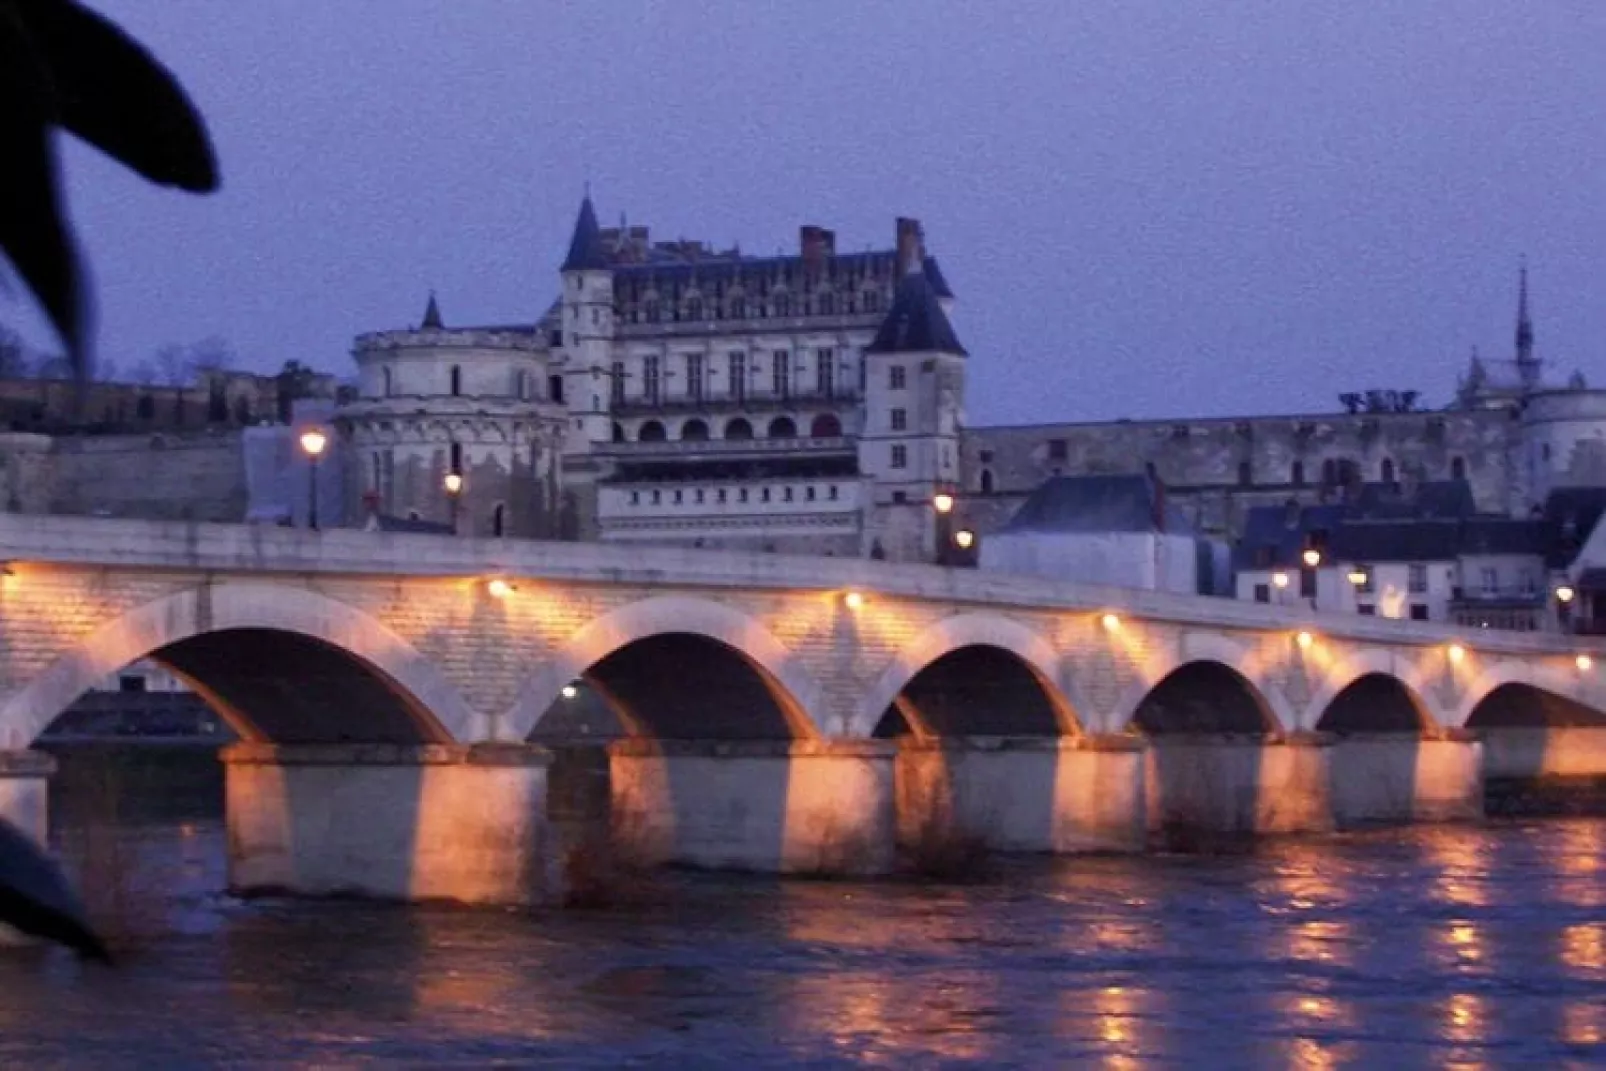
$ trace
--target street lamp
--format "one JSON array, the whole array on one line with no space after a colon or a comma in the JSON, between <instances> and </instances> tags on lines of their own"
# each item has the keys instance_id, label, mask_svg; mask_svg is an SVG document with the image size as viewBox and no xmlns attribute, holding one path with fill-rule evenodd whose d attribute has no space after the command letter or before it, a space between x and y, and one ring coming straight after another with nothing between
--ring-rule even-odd
<instances>
[{"instance_id":1,"label":"street lamp","mask_svg":"<svg viewBox=\"0 0 1606 1071\"><path fill-rule=\"evenodd\" d=\"M318 530L318 494L317 475L319 462L328 444L328 439L325 433L317 428L310 428L301 434L299 441L301 447L309 459L309 529Z\"/></svg>"},{"instance_id":2,"label":"street lamp","mask_svg":"<svg viewBox=\"0 0 1606 1071\"><path fill-rule=\"evenodd\" d=\"M459 502L464 483L463 475L454 471L446 474L443 481L444 489L448 499L449 513L449 524L452 534L457 534L458 527L457 523Z\"/></svg>"},{"instance_id":3,"label":"street lamp","mask_svg":"<svg viewBox=\"0 0 1606 1071\"><path fill-rule=\"evenodd\" d=\"M1312 548L1304 551L1302 555L1302 562L1309 568L1315 569L1321 564L1322 556L1319 550Z\"/></svg>"},{"instance_id":4,"label":"street lamp","mask_svg":"<svg viewBox=\"0 0 1606 1071\"><path fill-rule=\"evenodd\" d=\"M1554 593L1557 600L1564 605L1572 602L1576 594L1575 590L1571 585L1563 584L1556 588Z\"/></svg>"},{"instance_id":5,"label":"street lamp","mask_svg":"<svg viewBox=\"0 0 1606 1071\"><path fill-rule=\"evenodd\" d=\"M955 544L959 549L967 551L971 549L975 541L975 536L974 532L968 529L962 529L955 533L954 540Z\"/></svg>"},{"instance_id":6,"label":"street lamp","mask_svg":"<svg viewBox=\"0 0 1606 1071\"><path fill-rule=\"evenodd\" d=\"M955 502L954 496L946 492L939 492L933 497L932 504L937 513L942 514L947 514L951 512L954 506Z\"/></svg>"},{"instance_id":7,"label":"street lamp","mask_svg":"<svg viewBox=\"0 0 1606 1071\"><path fill-rule=\"evenodd\" d=\"M936 516L937 565L951 565L952 555L951 551L952 535L952 515L955 505L955 497L950 493L945 491L934 494L931 503Z\"/></svg>"}]
</instances>

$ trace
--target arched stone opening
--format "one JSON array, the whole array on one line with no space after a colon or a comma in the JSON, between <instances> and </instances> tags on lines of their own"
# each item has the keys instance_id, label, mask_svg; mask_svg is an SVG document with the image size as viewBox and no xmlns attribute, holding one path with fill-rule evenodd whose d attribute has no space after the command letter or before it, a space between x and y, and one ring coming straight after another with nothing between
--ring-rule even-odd
<instances>
[{"instance_id":1,"label":"arched stone opening","mask_svg":"<svg viewBox=\"0 0 1606 1071\"><path fill-rule=\"evenodd\" d=\"M1176 668L1148 691L1136 708L1132 718L1133 725L1147 735L1188 734L1267 734L1277 732L1279 726L1270 706L1259 690L1239 672L1221 663L1212 661L1193 661Z\"/></svg>"},{"instance_id":2,"label":"arched stone opening","mask_svg":"<svg viewBox=\"0 0 1606 1071\"><path fill-rule=\"evenodd\" d=\"M681 441L703 442L709 440L709 429L706 422L694 417L683 424L681 430Z\"/></svg>"},{"instance_id":3,"label":"arched stone opening","mask_svg":"<svg viewBox=\"0 0 1606 1071\"><path fill-rule=\"evenodd\" d=\"M797 428L795 422L789 417L781 416L775 418L768 424L767 437L772 439L793 438L797 436Z\"/></svg>"},{"instance_id":4,"label":"arched stone opening","mask_svg":"<svg viewBox=\"0 0 1606 1071\"><path fill-rule=\"evenodd\" d=\"M810 435L814 438L830 438L842 436L842 427L840 419L834 414L820 414L813 418L810 428Z\"/></svg>"},{"instance_id":5,"label":"arched stone opening","mask_svg":"<svg viewBox=\"0 0 1606 1071\"><path fill-rule=\"evenodd\" d=\"M1466 722L1468 729L1521 728L1606 728L1606 713L1556 693L1524 683L1505 683L1494 688L1474 706Z\"/></svg>"},{"instance_id":6,"label":"arched stone opening","mask_svg":"<svg viewBox=\"0 0 1606 1071\"><path fill-rule=\"evenodd\" d=\"M538 721L531 739L558 741L632 736L666 740L784 741L812 735L798 700L760 666L724 642L694 633L666 632L634 640L607 654L560 688L559 695Z\"/></svg>"},{"instance_id":7,"label":"arched stone opening","mask_svg":"<svg viewBox=\"0 0 1606 1071\"><path fill-rule=\"evenodd\" d=\"M642 425L638 433L638 442L661 442L666 441L667 435L664 424L656 420L649 420Z\"/></svg>"},{"instance_id":8,"label":"arched stone opening","mask_svg":"<svg viewBox=\"0 0 1606 1071\"><path fill-rule=\"evenodd\" d=\"M744 418L737 417L732 419L725 424L723 437L727 440L744 441L753 439L754 435L751 423Z\"/></svg>"},{"instance_id":9,"label":"arched stone opening","mask_svg":"<svg viewBox=\"0 0 1606 1071\"><path fill-rule=\"evenodd\" d=\"M1375 672L1362 675L1342 689L1326 706L1315 725L1318 731L1344 734L1389 732L1420 733L1433 724L1416 695L1398 679L1388 674Z\"/></svg>"},{"instance_id":10,"label":"arched stone opening","mask_svg":"<svg viewBox=\"0 0 1606 1071\"><path fill-rule=\"evenodd\" d=\"M884 739L905 736L956 738L979 736L1059 736L1075 718L1055 686L1027 661L1006 648L978 643L952 649L920 669L902 688L883 713L872 735Z\"/></svg>"}]
</instances>

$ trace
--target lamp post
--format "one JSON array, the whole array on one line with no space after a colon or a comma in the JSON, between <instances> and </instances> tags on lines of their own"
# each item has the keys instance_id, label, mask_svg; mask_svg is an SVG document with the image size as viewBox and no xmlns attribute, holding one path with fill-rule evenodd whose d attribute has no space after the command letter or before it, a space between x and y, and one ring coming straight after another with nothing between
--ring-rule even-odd
<instances>
[{"instance_id":1,"label":"lamp post","mask_svg":"<svg viewBox=\"0 0 1606 1071\"><path fill-rule=\"evenodd\" d=\"M950 563L952 538L950 530L955 498L950 492L940 491L932 497L932 506L936 515L937 564L946 565Z\"/></svg>"},{"instance_id":2,"label":"lamp post","mask_svg":"<svg viewBox=\"0 0 1606 1071\"><path fill-rule=\"evenodd\" d=\"M446 474L443 481L443 485L448 501L449 523L452 534L458 534L458 513L460 496L464 485L464 479L460 473L453 471Z\"/></svg>"},{"instance_id":3,"label":"lamp post","mask_svg":"<svg viewBox=\"0 0 1606 1071\"><path fill-rule=\"evenodd\" d=\"M328 444L327 435L319 428L311 428L301 434L299 441L301 447L309 459L309 529L318 531L318 494L317 475L319 462Z\"/></svg>"}]
</instances>

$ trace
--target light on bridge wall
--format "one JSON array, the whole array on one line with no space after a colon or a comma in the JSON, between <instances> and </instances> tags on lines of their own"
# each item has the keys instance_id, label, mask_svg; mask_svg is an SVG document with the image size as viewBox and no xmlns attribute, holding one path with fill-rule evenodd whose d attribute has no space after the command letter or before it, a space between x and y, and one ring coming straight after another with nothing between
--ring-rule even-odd
<instances>
[{"instance_id":1,"label":"light on bridge wall","mask_svg":"<svg viewBox=\"0 0 1606 1071\"><path fill-rule=\"evenodd\" d=\"M1300 631L1295 638L1298 646L1303 650L1307 650L1314 644L1314 637L1309 631Z\"/></svg>"},{"instance_id":2,"label":"light on bridge wall","mask_svg":"<svg viewBox=\"0 0 1606 1071\"><path fill-rule=\"evenodd\" d=\"M1302 561L1308 567L1313 569L1317 567L1321 564L1322 558L1321 552L1313 548L1304 551L1302 555Z\"/></svg>"},{"instance_id":3,"label":"light on bridge wall","mask_svg":"<svg viewBox=\"0 0 1606 1071\"><path fill-rule=\"evenodd\" d=\"M1580 672L1587 672L1593 668L1593 660L1591 656L1586 654L1579 654L1575 660L1575 665Z\"/></svg>"},{"instance_id":4,"label":"light on bridge wall","mask_svg":"<svg viewBox=\"0 0 1606 1071\"><path fill-rule=\"evenodd\" d=\"M1569 585L1564 584L1557 587L1554 592L1556 598L1560 603L1567 604L1573 601L1576 594L1575 589Z\"/></svg>"},{"instance_id":5,"label":"light on bridge wall","mask_svg":"<svg viewBox=\"0 0 1606 1071\"><path fill-rule=\"evenodd\" d=\"M1447 656L1452 664L1458 664L1462 662L1466 654L1466 650L1461 644L1451 644L1447 649Z\"/></svg>"},{"instance_id":6,"label":"light on bridge wall","mask_svg":"<svg viewBox=\"0 0 1606 1071\"><path fill-rule=\"evenodd\" d=\"M1286 589L1289 584L1289 575L1285 572L1277 572L1272 577L1272 582L1275 587L1279 589Z\"/></svg>"},{"instance_id":7,"label":"light on bridge wall","mask_svg":"<svg viewBox=\"0 0 1606 1071\"><path fill-rule=\"evenodd\" d=\"M1104 613L1100 619L1100 623L1105 630L1110 632L1114 632L1119 630L1121 626L1121 620L1116 614L1110 613Z\"/></svg>"},{"instance_id":8,"label":"light on bridge wall","mask_svg":"<svg viewBox=\"0 0 1606 1071\"><path fill-rule=\"evenodd\" d=\"M493 578L487 582L487 591L493 597L499 599L506 599L517 590L514 584L502 577Z\"/></svg>"},{"instance_id":9,"label":"light on bridge wall","mask_svg":"<svg viewBox=\"0 0 1606 1071\"><path fill-rule=\"evenodd\" d=\"M864 595L857 591L848 591L843 596L843 603L849 610L856 611L862 608L866 604L866 599Z\"/></svg>"}]
</instances>

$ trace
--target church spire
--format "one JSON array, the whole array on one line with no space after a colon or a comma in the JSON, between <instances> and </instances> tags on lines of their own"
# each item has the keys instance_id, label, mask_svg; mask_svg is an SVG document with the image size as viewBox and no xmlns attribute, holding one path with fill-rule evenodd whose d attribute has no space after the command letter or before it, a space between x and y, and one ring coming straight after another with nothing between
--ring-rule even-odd
<instances>
[{"instance_id":1,"label":"church spire","mask_svg":"<svg viewBox=\"0 0 1606 1071\"><path fill-rule=\"evenodd\" d=\"M431 291L428 300L421 326L421 329L432 329L439 330L444 328L444 326L434 291Z\"/></svg>"},{"instance_id":2,"label":"church spire","mask_svg":"<svg viewBox=\"0 0 1606 1071\"><path fill-rule=\"evenodd\" d=\"M1525 366L1534 363L1533 351L1534 333L1529 311L1528 290L1528 273L1525 257L1520 266L1519 281L1519 297L1515 337L1517 362Z\"/></svg>"}]
</instances>

